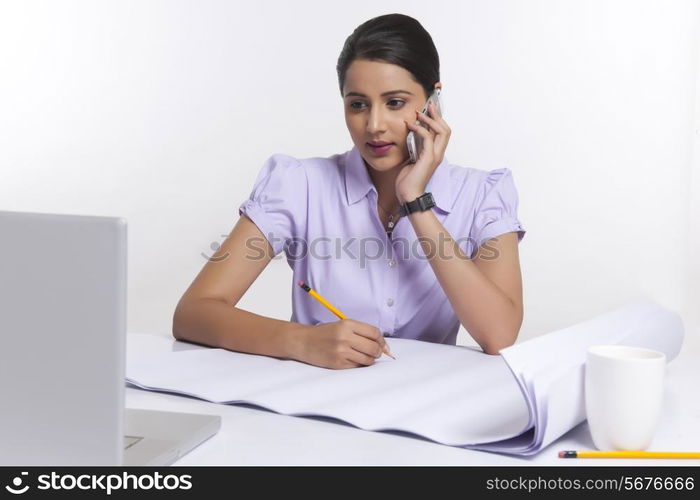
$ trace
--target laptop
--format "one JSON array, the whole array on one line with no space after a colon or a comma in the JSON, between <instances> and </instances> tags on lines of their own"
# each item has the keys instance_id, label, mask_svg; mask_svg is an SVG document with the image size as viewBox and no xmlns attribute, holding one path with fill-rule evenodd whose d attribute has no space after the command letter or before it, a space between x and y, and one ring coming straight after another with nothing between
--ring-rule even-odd
<instances>
[{"instance_id":1,"label":"laptop","mask_svg":"<svg viewBox=\"0 0 700 500\"><path fill-rule=\"evenodd\" d=\"M125 409L125 376L127 281L127 224L124 218L0 211L0 465L168 465L219 431L221 421L219 416L132 409Z\"/></svg>"}]
</instances>

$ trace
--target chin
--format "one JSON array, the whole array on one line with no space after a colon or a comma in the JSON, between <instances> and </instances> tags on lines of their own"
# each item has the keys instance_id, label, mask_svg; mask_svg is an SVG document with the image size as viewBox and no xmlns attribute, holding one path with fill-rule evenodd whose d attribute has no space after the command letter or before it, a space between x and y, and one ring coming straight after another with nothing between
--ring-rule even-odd
<instances>
[{"instance_id":1,"label":"chin","mask_svg":"<svg viewBox=\"0 0 700 500\"><path fill-rule=\"evenodd\" d=\"M378 157L365 157L363 154L362 156L366 164L376 170L381 171L387 171L392 169L404 163L408 159L408 155L401 156L396 154L391 154L393 155L389 155Z\"/></svg>"},{"instance_id":2,"label":"chin","mask_svg":"<svg viewBox=\"0 0 700 500\"><path fill-rule=\"evenodd\" d=\"M395 167L397 163L394 159L387 157L381 158L364 158L365 163L370 167L378 171L386 171L390 170Z\"/></svg>"}]
</instances>

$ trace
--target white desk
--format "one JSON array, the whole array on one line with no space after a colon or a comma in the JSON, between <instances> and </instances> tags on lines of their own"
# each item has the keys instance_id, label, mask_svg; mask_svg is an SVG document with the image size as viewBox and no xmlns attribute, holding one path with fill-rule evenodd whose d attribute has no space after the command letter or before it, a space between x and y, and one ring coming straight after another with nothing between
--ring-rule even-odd
<instances>
[{"instance_id":1,"label":"white desk","mask_svg":"<svg viewBox=\"0 0 700 500\"><path fill-rule=\"evenodd\" d=\"M219 433L179 460L175 465L613 465L700 465L700 460L594 459L559 459L557 454L559 450L595 449L585 420L536 456L523 458L451 447L404 435L367 431L326 419L287 416L245 405L222 405L182 396L147 391L128 386L126 390L126 407L213 414L222 416L222 425ZM668 365L665 408L655 439L649 449L663 451L700 451L700 353L682 353ZM127 355L161 352L195 347L162 335L128 334Z\"/></svg>"}]
</instances>

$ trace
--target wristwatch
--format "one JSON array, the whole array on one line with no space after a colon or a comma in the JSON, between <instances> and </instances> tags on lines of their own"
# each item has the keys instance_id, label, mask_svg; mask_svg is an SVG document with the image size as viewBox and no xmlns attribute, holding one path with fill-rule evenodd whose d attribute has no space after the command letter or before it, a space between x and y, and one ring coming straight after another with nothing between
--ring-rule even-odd
<instances>
[{"instance_id":1,"label":"wristwatch","mask_svg":"<svg viewBox=\"0 0 700 500\"><path fill-rule=\"evenodd\" d=\"M415 212L421 211L425 211L435 206L435 202L431 192L426 192L414 200L410 202L401 205L400 210L402 215L408 215Z\"/></svg>"}]
</instances>

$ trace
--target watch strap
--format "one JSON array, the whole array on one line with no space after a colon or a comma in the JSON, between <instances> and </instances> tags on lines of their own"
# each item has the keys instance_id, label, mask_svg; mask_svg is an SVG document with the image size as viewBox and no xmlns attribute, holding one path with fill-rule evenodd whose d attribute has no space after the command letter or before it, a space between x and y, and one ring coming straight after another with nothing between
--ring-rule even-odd
<instances>
[{"instance_id":1,"label":"watch strap","mask_svg":"<svg viewBox=\"0 0 700 500\"><path fill-rule=\"evenodd\" d=\"M408 215L412 213L421 211L425 211L435 206L435 202L431 192L426 192L414 200L401 205L400 212L401 210L401 215Z\"/></svg>"}]
</instances>

